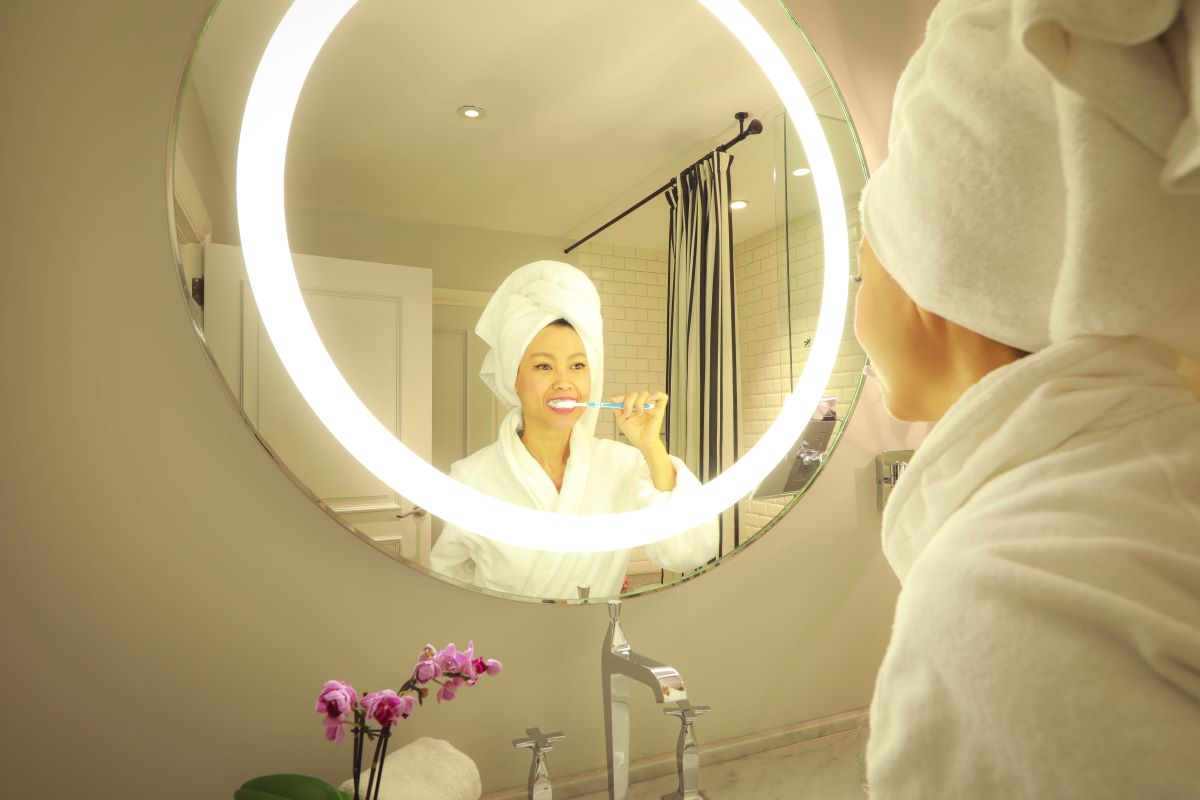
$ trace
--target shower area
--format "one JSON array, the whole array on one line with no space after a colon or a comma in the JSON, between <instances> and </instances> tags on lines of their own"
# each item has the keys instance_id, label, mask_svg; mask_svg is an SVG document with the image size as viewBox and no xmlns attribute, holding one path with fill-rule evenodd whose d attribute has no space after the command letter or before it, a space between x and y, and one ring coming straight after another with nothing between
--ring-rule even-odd
<instances>
[{"instance_id":1,"label":"shower area","mask_svg":"<svg viewBox=\"0 0 1200 800\"><path fill-rule=\"evenodd\" d=\"M804 150L784 109L774 108L740 123L718 159L714 199L722 205L716 243L702 259L705 269L689 271L680 232L684 203L674 186L665 185L569 249L598 287L605 312L606 394L620 394L640 388L662 386L666 374L672 409L696 418L696 403L712 408L713 422L703 425L701 455L726 466L755 444L770 425L803 369L815 332L823 284L824 250L819 211ZM687 388L680 382L678 364L685 349L679 332L681 281L703 279L708 294L724 270L728 289L719 299L726 312L707 306L707 329L719 328L720 313L728 314L726 369L704 386ZM858 149L835 92L827 82L809 90L835 157L847 213L853 275L860 231L856 209L865 175ZM766 530L782 508L796 500L806 483L748 498L726 513L722 526L722 554ZM835 399L839 420L833 425L832 445L841 432L844 414L858 393L865 357L854 338L852 314L847 315L837 363L824 396ZM626 214L659 226L661 247L622 243ZM669 451L681 458L686 450L673 417L666 430ZM611 417L605 417L596 434L620 439ZM647 584L675 576L659 574L646 562ZM684 459L703 481L707 465ZM636 553L630 576L631 588L636 588L639 567ZM716 418L723 410L731 424L722 426ZM851 282L849 303L852 310L857 283ZM719 354L706 354L709 365L720 361ZM759 133L745 133L754 122Z\"/></svg>"}]
</instances>

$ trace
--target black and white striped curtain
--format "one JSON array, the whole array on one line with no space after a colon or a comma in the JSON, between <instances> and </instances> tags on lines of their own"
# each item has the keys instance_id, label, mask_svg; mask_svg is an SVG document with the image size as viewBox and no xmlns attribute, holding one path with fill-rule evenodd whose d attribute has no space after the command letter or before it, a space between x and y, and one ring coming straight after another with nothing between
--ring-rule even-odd
<instances>
[{"instance_id":1,"label":"black and white striped curtain","mask_svg":"<svg viewBox=\"0 0 1200 800\"><path fill-rule=\"evenodd\" d=\"M667 288L667 373L668 415L665 425L669 452L682 460L705 483L733 464L738 456L738 388L730 178L731 155L715 151L679 176L678 185L666 193L671 207ZM736 505L721 515L721 554L738 545L738 510Z\"/></svg>"}]
</instances>

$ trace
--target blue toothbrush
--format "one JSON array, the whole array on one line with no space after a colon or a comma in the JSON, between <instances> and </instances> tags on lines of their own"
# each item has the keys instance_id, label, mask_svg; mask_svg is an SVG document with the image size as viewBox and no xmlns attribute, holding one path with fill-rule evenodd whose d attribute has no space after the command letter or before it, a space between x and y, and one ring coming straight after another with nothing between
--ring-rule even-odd
<instances>
[{"instance_id":1,"label":"blue toothbrush","mask_svg":"<svg viewBox=\"0 0 1200 800\"><path fill-rule=\"evenodd\" d=\"M577 407L592 408L623 409L623 403L594 401L579 401L564 399L556 399L548 402L551 407L562 409L572 409ZM655 408L653 403L644 403L642 407L647 410Z\"/></svg>"}]
</instances>

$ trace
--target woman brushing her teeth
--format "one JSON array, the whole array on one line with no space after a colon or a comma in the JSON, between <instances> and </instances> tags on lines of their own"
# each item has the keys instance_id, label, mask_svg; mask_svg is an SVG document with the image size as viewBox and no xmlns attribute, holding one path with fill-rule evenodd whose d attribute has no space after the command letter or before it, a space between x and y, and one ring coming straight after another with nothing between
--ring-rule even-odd
<instances>
[{"instance_id":1,"label":"woman brushing her teeth","mask_svg":"<svg viewBox=\"0 0 1200 800\"><path fill-rule=\"evenodd\" d=\"M485 308L475 332L491 346L480 376L509 409L494 443L451 466L451 476L479 490L520 505L558 513L599 514L633 510L667 500L676 488L698 488L699 482L678 459L669 456L659 435L669 398L664 393L640 391L612 399L616 423L630 444L594 437L599 410L581 404L600 399L603 376L602 320L598 293L586 275L566 264L543 260L518 269L506 279ZM524 549L492 540L447 524L431 551L432 569L462 582L506 593L547 598L576 598L580 587L588 587L591 597L619 595L631 553L627 550L592 553L561 553ZM647 557L664 568L681 572L701 566L718 554L716 520L646 547Z\"/></svg>"}]
</instances>

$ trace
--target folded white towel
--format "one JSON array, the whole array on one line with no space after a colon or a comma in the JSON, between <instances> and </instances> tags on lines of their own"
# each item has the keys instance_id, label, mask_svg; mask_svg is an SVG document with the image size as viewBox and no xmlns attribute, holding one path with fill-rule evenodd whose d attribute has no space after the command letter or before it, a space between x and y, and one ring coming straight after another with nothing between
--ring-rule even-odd
<instances>
[{"instance_id":1,"label":"folded white towel","mask_svg":"<svg viewBox=\"0 0 1200 800\"><path fill-rule=\"evenodd\" d=\"M1145 335L1193 357L1200 357L1200 63L1200 0L1142 0L1117 3L1100 0L942 0L930 17L926 39L906 69L897 88L887 161L870 180L862 200L864 233L883 264L918 305L998 341L1030 352L1082 335Z\"/></svg>"},{"instance_id":2,"label":"folded white towel","mask_svg":"<svg viewBox=\"0 0 1200 800\"><path fill-rule=\"evenodd\" d=\"M479 375L503 403L519 409L520 401L515 390L515 380L519 363L533 337L547 325L561 318L571 323L583 342L588 356L592 395L589 400L602 399L604 367L603 326L599 294L590 279L581 270L562 262L543 260L522 266L509 275L495 292L482 313L474 331L491 347L485 358ZM597 417L596 409L588 409L575 426L590 436L594 430Z\"/></svg>"},{"instance_id":3,"label":"folded white towel","mask_svg":"<svg viewBox=\"0 0 1200 800\"><path fill-rule=\"evenodd\" d=\"M482 793L480 774L474 762L447 742L429 737L422 737L386 756L383 769L383 778L379 794L380 800L478 800ZM369 773L369 767L360 774L360 791L365 795ZM353 795L353 779L348 779L338 788ZM364 758L369 757L374 748L368 745Z\"/></svg>"}]
</instances>

